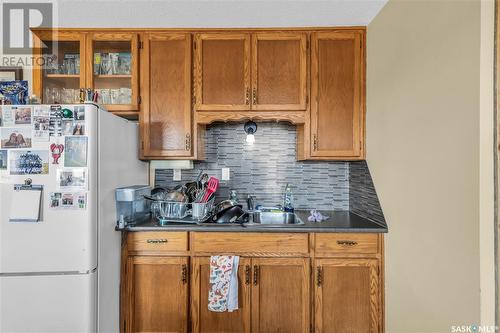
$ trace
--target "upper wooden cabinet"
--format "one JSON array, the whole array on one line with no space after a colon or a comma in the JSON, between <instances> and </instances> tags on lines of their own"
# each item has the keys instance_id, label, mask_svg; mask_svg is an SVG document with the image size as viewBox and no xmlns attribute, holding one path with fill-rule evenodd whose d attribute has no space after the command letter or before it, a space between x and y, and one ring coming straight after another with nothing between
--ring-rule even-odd
<instances>
[{"instance_id":1,"label":"upper wooden cabinet","mask_svg":"<svg viewBox=\"0 0 500 333\"><path fill-rule=\"evenodd\" d=\"M97 91L99 95L98 103L103 104L108 111L133 111L138 110L139 99L138 92L138 34L122 32L98 33L94 32L88 34L86 39L87 43L86 50L87 54L85 58L87 62L86 69L87 87Z\"/></svg>"},{"instance_id":2,"label":"upper wooden cabinet","mask_svg":"<svg viewBox=\"0 0 500 333\"><path fill-rule=\"evenodd\" d=\"M33 93L42 97L43 103L75 103L79 101L79 88L91 88L100 91L100 102L110 111L122 116L137 117L140 113L141 142L140 159L203 159L203 131L205 126L216 121L286 121L297 125L297 160L363 160L365 156L365 29L357 27L343 28L287 29L174 29L135 30L131 29L34 29L35 62L44 57L56 56L51 66L35 67L33 71Z\"/></svg>"},{"instance_id":3,"label":"upper wooden cabinet","mask_svg":"<svg viewBox=\"0 0 500 333\"><path fill-rule=\"evenodd\" d=\"M79 103L80 97L80 88L86 88L86 54L85 50L86 46L86 34L78 32L71 32L51 31L41 31L33 35L34 64L38 64L33 69L33 93L42 99L43 103L51 104L60 103Z\"/></svg>"},{"instance_id":4,"label":"upper wooden cabinet","mask_svg":"<svg viewBox=\"0 0 500 333\"><path fill-rule=\"evenodd\" d=\"M199 111L239 111L243 110L268 111L281 110L286 111L305 110L307 102L307 33L298 33L263 32L254 34L240 33L209 33L195 35L195 109Z\"/></svg>"},{"instance_id":5,"label":"upper wooden cabinet","mask_svg":"<svg viewBox=\"0 0 500 333\"><path fill-rule=\"evenodd\" d=\"M144 48L141 55L141 88L143 95L140 120L141 126L141 158L189 158L193 156L193 130L191 112L191 35L176 33L147 33L142 36L144 43Z\"/></svg>"},{"instance_id":6,"label":"upper wooden cabinet","mask_svg":"<svg viewBox=\"0 0 500 333\"><path fill-rule=\"evenodd\" d=\"M195 108L198 110L250 110L250 35L237 33L209 33L195 35Z\"/></svg>"},{"instance_id":7,"label":"upper wooden cabinet","mask_svg":"<svg viewBox=\"0 0 500 333\"><path fill-rule=\"evenodd\" d=\"M364 35L360 32L351 32L337 31L335 32L318 32L312 34L311 80L312 84L311 91L311 157L321 159L359 159L364 158L364 61L362 45Z\"/></svg>"},{"instance_id":8,"label":"upper wooden cabinet","mask_svg":"<svg viewBox=\"0 0 500 333\"><path fill-rule=\"evenodd\" d=\"M256 33L252 35L252 110L306 110L307 88L307 33L277 33Z\"/></svg>"},{"instance_id":9,"label":"upper wooden cabinet","mask_svg":"<svg viewBox=\"0 0 500 333\"><path fill-rule=\"evenodd\" d=\"M92 31L62 30L33 30L35 64L44 64L44 66L35 66L33 72L33 93L41 98L43 103L51 104L62 103L80 103L80 89L95 89L99 94L98 102L108 110L124 116L136 116L139 108L138 63L138 34L131 32L120 32L103 30L99 32ZM38 58L45 58L43 62Z\"/></svg>"}]
</instances>

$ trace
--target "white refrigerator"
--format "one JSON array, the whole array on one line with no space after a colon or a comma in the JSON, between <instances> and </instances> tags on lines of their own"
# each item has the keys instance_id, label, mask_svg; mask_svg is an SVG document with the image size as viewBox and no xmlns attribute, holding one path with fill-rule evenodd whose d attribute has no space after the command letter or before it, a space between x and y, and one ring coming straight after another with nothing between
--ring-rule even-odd
<instances>
[{"instance_id":1,"label":"white refrigerator","mask_svg":"<svg viewBox=\"0 0 500 333\"><path fill-rule=\"evenodd\" d=\"M138 124L113 115L93 104L78 105L61 105L62 109L72 110L72 118L62 118L63 124L53 117L56 112L50 111L48 132L45 123L43 106L8 107L2 111L3 118L0 134L2 145L0 153L7 154L7 166L0 169L0 333L55 332L119 332L119 303L121 234L115 230L116 220L114 190L118 187L148 183L148 164L138 160ZM19 212L19 197L14 190L14 184L23 184L26 178L31 178L34 187L42 185L39 222L16 220L13 211ZM86 165L83 169L88 173L86 184L77 183L74 179L65 179L63 171L72 171L76 164L81 171L82 147L73 145L81 140L72 141L75 136L87 137ZM48 167L45 162L41 175L39 169L27 171L24 157L21 164L20 151L38 154L43 161L47 150L49 155ZM68 145L56 165L50 147L52 143ZM21 148L6 143L11 138L12 133L23 133ZM30 204L22 202L22 208L33 209ZM32 119L27 118L30 107ZM77 203L73 195L80 195Z\"/></svg>"}]
</instances>

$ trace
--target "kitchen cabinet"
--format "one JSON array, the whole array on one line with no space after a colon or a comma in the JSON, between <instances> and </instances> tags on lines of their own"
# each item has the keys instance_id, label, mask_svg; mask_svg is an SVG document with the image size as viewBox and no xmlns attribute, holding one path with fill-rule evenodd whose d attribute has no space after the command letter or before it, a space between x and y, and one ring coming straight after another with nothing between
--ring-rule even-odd
<instances>
[{"instance_id":1,"label":"kitchen cabinet","mask_svg":"<svg viewBox=\"0 0 500 333\"><path fill-rule=\"evenodd\" d=\"M310 281L309 258L252 258L252 265L253 272L252 291L252 333L278 332L297 333L307 332L309 329L309 285Z\"/></svg>"},{"instance_id":2,"label":"kitchen cabinet","mask_svg":"<svg viewBox=\"0 0 500 333\"><path fill-rule=\"evenodd\" d=\"M327 332L384 333L383 235L374 233L233 232L195 232L140 231L124 233L122 260L127 263L126 269L122 268L122 321L121 332L181 332L188 330L196 333L209 332L245 333L276 332ZM238 297L239 309L233 312L216 313L208 310L209 266L210 255L237 254L240 258L238 273ZM192 269L185 268L190 260ZM186 313L191 314L188 325ZM187 294L189 284L190 299Z\"/></svg>"},{"instance_id":3,"label":"kitchen cabinet","mask_svg":"<svg viewBox=\"0 0 500 333\"><path fill-rule=\"evenodd\" d=\"M310 133L311 151L309 159L364 159L364 72L363 35L361 32L335 31L333 32L316 32L312 34L311 69L311 125Z\"/></svg>"},{"instance_id":4,"label":"kitchen cabinet","mask_svg":"<svg viewBox=\"0 0 500 333\"><path fill-rule=\"evenodd\" d=\"M33 72L33 93L41 98L42 102L47 104L72 103L80 103L80 89L96 89L99 95L98 103L103 105L107 110L126 117L136 117L139 109L138 62L138 34L133 32L120 32L112 30L97 32L93 30L65 30L33 29L34 57L35 64Z\"/></svg>"},{"instance_id":5,"label":"kitchen cabinet","mask_svg":"<svg viewBox=\"0 0 500 333\"><path fill-rule=\"evenodd\" d=\"M268 111L279 110L305 110L307 97L307 33L262 32L253 34L241 33L209 33L196 35L195 72L195 79L196 85L195 92L196 98L195 109L199 111L229 110L233 111L242 110Z\"/></svg>"},{"instance_id":6,"label":"kitchen cabinet","mask_svg":"<svg viewBox=\"0 0 500 333\"><path fill-rule=\"evenodd\" d=\"M106 108L115 114L126 117L140 117L141 140L140 159L203 159L204 127L216 121L287 121L297 126L297 160L363 160L365 156L365 61L366 29L357 27L290 29L144 29L33 29L35 64L46 58L51 62L49 66L35 66L33 73L33 93L41 97L44 103L74 103L79 101L79 88L97 89ZM114 72L110 54L123 55L124 62L118 61L118 70Z\"/></svg>"},{"instance_id":7,"label":"kitchen cabinet","mask_svg":"<svg viewBox=\"0 0 500 333\"><path fill-rule=\"evenodd\" d=\"M308 97L307 88L307 33L285 33L281 32L271 33L266 32L252 34L252 110L306 110L306 105Z\"/></svg>"},{"instance_id":8,"label":"kitchen cabinet","mask_svg":"<svg viewBox=\"0 0 500 333\"><path fill-rule=\"evenodd\" d=\"M88 34L86 39L87 43L86 49L87 53L85 58L88 63L86 66L86 74L87 82L86 86L98 92L98 103L103 105L109 111L115 111L118 113L122 111L137 111L139 106L138 75L138 34L134 33L120 32L93 32Z\"/></svg>"},{"instance_id":9,"label":"kitchen cabinet","mask_svg":"<svg viewBox=\"0 0 500 333\"><path fill-rule=\"evenodd\" d=\"M175 158L193 158L193 129L191 111L191 34L167 33L146 33L141 37L144 41L144 48L141 53L141 87L143 98L140 118L141 134L141 158Z\"/></svg>"},{"instance_id":10,"label":"kitchen cabinet","mask_svg":"<svg viewBox=\"0 0 500 333\"><path fill-rule=\"evenodd\" d=\"M129 256L127 264L127 268L128 316L125 320L121 330L127 333L146 332L187 332L188 324L188 257Z\"/></svg>"},{"instance_id":11,"label":"kitchen cabinet","mask_svg":"<svg viewBox=\"0 0 500 333\"><path fill-rule=\"evenodd\" d=\"M315 333L332 332L355 333L372 333L381 332L380 323L380 296L379 292L380 284L378 263L376 259L354 258L343 258L339 259L316 259L314 265L315 278L314 283L314 305Z\"/></svg>"},{"instance_id":12,"label":"kitchen cabinet","mask_svg":"<svg viewBox=\"0 0 500 333\"><path fill-rule=\"evenodd\" d=\"M195 110L250 110L250 34L244 33L202 33L195 36Z\"/></svg>"},{"instance_id":13,"label":"kitchen cabinet","mask_svg":"<svg viewBox=\"0 0 500 333\"><path fill-rule=\"evenodd\" d=\"M250 299L251 277L251 260L248 258L241 257L239 261L238 274L238 310L231 312L212 312L208 310L209 279L210 275L210 257L194 257L192 263L192 284L191 299L192 333L206 333L210 332L231 333L250 333Z\"/></svg>"},{"instance_id":14,"label":"kitchen cabinet","mask_svg":"<svg viewBox=\"0 0 500 333\"><path fill-rule=\"evenodd\" d=\"M85 50L86 46L86 34L82 32L72 31L51 31L42 31L33 35L34 68L33 69L33 94L41 98L43 103L53 104L60 103L78 103L80 98L80 88L86 88L86 63L85 58L86 54Z\"/></svg>"}]
</instances>

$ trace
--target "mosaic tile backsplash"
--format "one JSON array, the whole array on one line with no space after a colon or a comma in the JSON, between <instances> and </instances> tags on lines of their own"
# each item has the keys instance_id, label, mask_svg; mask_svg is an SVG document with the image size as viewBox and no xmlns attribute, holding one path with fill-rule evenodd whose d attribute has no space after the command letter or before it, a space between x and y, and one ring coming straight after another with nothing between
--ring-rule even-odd
<instances>
[{"instance_id":1,"label":"mosaic tile backsplash","mask_svg":"<svg viewBox=\"0 0 500 333\"><path fill-rule=\"evenodd\" d=\"M349 162L349 208L351 212L379 223L385 224L385 219L371 176L368 166L366 161L361 161L357 162Z\"/></svg>"},{"instance_id":2,"label":"mosaic tile backsplash","mask_svg":"<svg viewBox=\"0 0 500 333\"><path fill-rule=\"evenodd\" d=\"M243 123L215 123L208 127L205 136L205 161L194 161L194 170L182 170L182 182L173 181L173 169L156 170L155 185L168 187L172 187L195 179L200 169L211 175L221 179L221 167L230 168L230 181L221 181L216 200L228 198L231 189L236 190L240 201L245 204L248 193L256 196L256 203L268 206L282 204L282 194L287 183L291 183L294 196L294 208L314 208L326 210L349 210L349 162L310 161L296 162L296 126L286 123L267 122L258 124L258 129L255 135L256 142L252 145L245 143L246 135L243 129Z\"/></svg>"}]
</instances>

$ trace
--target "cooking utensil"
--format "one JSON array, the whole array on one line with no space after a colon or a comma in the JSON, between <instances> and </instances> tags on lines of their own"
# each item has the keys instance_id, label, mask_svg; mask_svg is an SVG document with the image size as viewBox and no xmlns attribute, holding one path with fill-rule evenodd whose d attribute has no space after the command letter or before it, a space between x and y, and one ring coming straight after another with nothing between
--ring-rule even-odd
<instances>
[{"instance_id":1,"label":"cooking utensil","mask_svg":"<svg viewBox=\"0 0 500 333\"><path fill-rule=\"evenodd\" d=\"M202 202L207 202L211 195L216 192L217 189L219 184L219 180L218 179L214 177L210 177L210 178L207 184L206 192L202 200Z\"/></svg>"},{"instance_id":2,"label":"cooking utensil","mask_svg":"<svg viewBox=\"0 0 500 333\"><path fill-rule=\"evenodd\" d=\"M245 213L241 205L236 205L238 206L231 206L224 209L214 214L208 219L207 219L206 223L240 223L244 222L239 219L246 214Z\"/></svg>"}]
</instances>

